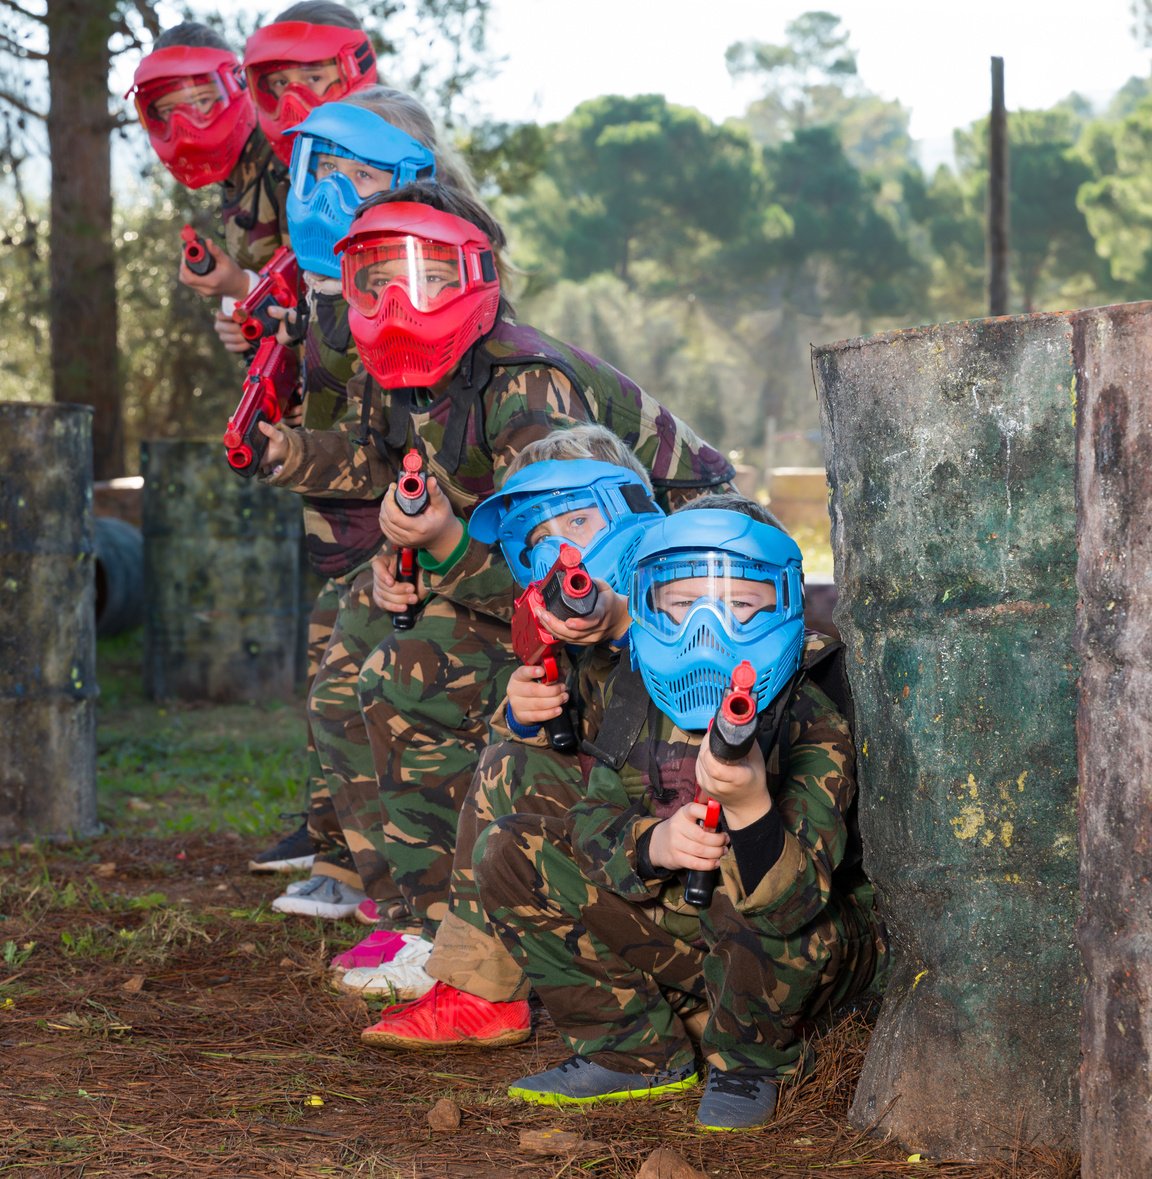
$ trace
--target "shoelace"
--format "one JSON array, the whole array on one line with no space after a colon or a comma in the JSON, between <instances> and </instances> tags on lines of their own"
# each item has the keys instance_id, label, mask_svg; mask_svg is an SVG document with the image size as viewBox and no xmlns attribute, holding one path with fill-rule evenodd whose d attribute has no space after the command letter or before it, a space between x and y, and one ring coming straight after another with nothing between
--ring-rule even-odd
<instances>
[{"instance_id":1,"label":"shoelace","mask_svg":"<svg viewBox=\"0 0 1152 1179\"><path fill-rule=\"evenodd\" d=\"M731 1095L750 1100L759 1098L761 1087L767 1079L759 1076L729 1072L712 1069L709 1076L709 1089L715 1093Z\"/></svg>"}]
</instances>

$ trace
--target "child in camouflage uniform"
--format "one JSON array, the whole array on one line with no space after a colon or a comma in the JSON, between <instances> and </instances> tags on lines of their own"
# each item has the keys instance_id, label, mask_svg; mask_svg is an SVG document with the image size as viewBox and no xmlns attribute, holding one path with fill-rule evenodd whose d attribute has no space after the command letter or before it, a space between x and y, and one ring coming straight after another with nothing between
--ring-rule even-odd
<instances>
[{"instance_id":1,"label":"child in camouflage uniform","mask_svg":"<svg viewBox=\"0 0 1152 1179\"><path fill-rule=\"evenodd\" d=\"M851 830L855 756L847 715L820 686L837 684L838 643L804 631L800 550L750 502L723 497L717 510L708 496L648 530L637 552L630 599L633 668L620 663L606 688L607 708L586 765L585 797L563 817L520 814L498 819L479 836L474 863L481 901L510 954L521 965L574 1056L562 1065L512 1083L510 1096L553 1105L645 1098L684 1090L698 1083L690 1023L708 1010L700 1042L710 1070L697 1125L710 1130L750 1129L771 1119L780 1082L810 1069L800 1034L804 1022L870 986L886 961L887 943ZM702 739L737 662L748 659L756 670L758 740L741 760L721 761ZM720 872L710 905L699 907L686 902L682 872ZM705 830L705 797L722 806L722 830Z\"/></svg>"},{"instance_id":2,"label":"child in camouflage uniform","mask_svg":"<svg viewBox=\"0 0 1152 1179\"><path fill-rule=\"evenodd\" d=\"M390 613L419 606L414 628L374 635L358 681L369 744L347 746L363 773L377 775L379 798L344 831L354 852L370 847L383 856L411 908L424 919L429 941L445 914L459 811L514 663L507 629L515 587L503 558L467 534L467 521L477 503L497 490L512 459L525 445L555 429L595 420L610 424L651 472L657 499L677 501L732 478L728 462L611 365L515 321L501 290L494 249L503 248L504 234L481 204L450 187L422 182L378 197L364 206L343 246L343 287L350 304L350 325L369 379L363 384L361 421L347 419L331 432L261 426L269 440L267 482L313 495L371 498L385 490L380 523L392 546L419 549L419 591L386 575L380 588ZM427 475L428 507L422 514L408 518L394 501L395 482L403 455L415 448ZM406 992L416 998L432 984L430 978ZM375 990L397 990L384 974Z\"/></svg>"},{"instance_id":3,"label":"child in camouflage uniform","mask_svg":"<svg viewBox=\"0 0 1152 1179\"><path fill-rule=\"evenodd\" d=\"M185 22L161 33L152 50L138 64L130 93L154 151L176 179L191 190L218 183L225 250L208 238L205 244L216 265L207 275L195 275L181 259L179 280L202 296L226 300L219 319L229 324L233 301L247 294L252 274L267 262L279 246L288 242L286 217L287 169L276 158L257 120L256 111L241 77L239 60L216 31L199 22ZM230 350L245 351L247 343L235 346Z\"/></svg>"},{"instance_id":4,"label":"child in camouflage uniform","mask_svg":"<svg viewBox=\"0 0 1152 1179\"><path fill-rule=\"evenodd\" d=\"M543 666L519 665L510 676L508 698L493 719L494 739L481 754L477 771L459 817L448 912L438 930L428 965L407 964L407 973L422 972L434 983L422 998L385 1009L378 1023L361 1034L367 1043L423 1049L463 1046L490 1047L518 1043L530 1034L528 987L522 971L495 936L479 902L472 870L472 854L478 834L494 817L519 811L561 815L582 795L582 776L576 755L554 751L541 726L566 711L578 732L583 716L569 701L569 682L575 699L593 695L586 678L598 685L616 653L610 639L625 636L628 623L623 571L646 526L664 516L652 501L648 475L630 449L606 427L594 424L556 431L528 445L513 459L501 492L480 503L469 521L470 536L490 544L498 541L521 587L545 575L557 558L561 541L581 550L585 567L599 589L594 616L572 621L580 643L590 645L604 637L604 647L569 648L565 676L554 683L540 683ZM351 971L335 981L338 989L356 992L367 979L367 972Z\"/></svg>"}]
</instances>

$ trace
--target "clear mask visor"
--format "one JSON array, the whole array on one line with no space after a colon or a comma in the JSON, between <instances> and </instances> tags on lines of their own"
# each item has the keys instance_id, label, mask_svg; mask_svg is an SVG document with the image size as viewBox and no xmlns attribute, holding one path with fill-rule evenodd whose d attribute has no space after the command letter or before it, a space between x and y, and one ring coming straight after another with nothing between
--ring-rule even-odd
<instances>
[{"instance_id":1,"label":"clear mask visor","mask_svg":"<svg viewBox=\"0 0 1152 1179\"><path fill-rule=\"evenodd\" d=\"M189 125L206 128L228 105L229 95L217 74L200 74L176 78L168 78L145 84L136 91L135 102L141 122L150 133L162 139L172 134L174 117L178 115Z\"/></svg>"},{"instance_id":2,"label":"clear mask visor","mask_svg":"<svg viewBox=\"0 0 1152 1179\"><path fill-rule=\"evenodd\" d=\"M464 251L460 247L431 241L410 235L387 236L376 244L344 250L343 259L343 286L345 299L365 317L373 317L381 305L386 291L393 286L403 289L416 311L427 312L447 306L466 292L467 286Z\"/></svg>"},{"instance_id":3,"label":"clear mask visor","mask_svg":"<svg viewBox=\"0 0 1152 1179\"><path fill-rule=\"evenodd\" d=\"M631 609L634 622L664 639L676 638L691 629L702 610L714 617L734 640L748 641L775 628L788 610L788 580L782 568L721 553L694 555L671 554L645 563L634 572Z\"/></svg>"}]
</instances>

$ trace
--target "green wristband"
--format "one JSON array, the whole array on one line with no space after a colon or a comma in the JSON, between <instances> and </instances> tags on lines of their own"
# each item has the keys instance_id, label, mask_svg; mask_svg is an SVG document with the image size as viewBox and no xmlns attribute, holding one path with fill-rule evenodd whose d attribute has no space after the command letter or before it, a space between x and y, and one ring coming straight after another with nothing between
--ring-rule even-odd
<instances>
[{"instance_id":1,"label":"green wristband","mask_svg":"<svg viewBox=\"0 0 1152 1179\"><path fill-rule=\"evenodd\" d=\"M431 574L441 576L450 570L461 558L467 549L469 542L469 536L466 524L457 517L457 521L462 525L462 535L457 545L449 556L441 562L435 562L427 551L421 549L417 556L418 563L422 569Z\"/></svg>"}]
</instances>

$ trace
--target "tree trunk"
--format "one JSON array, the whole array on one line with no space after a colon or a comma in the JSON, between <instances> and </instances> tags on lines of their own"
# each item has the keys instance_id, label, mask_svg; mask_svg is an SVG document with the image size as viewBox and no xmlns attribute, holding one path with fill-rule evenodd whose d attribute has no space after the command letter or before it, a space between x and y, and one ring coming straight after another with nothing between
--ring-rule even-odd
<instances>
[{"instance_id":1,"label":"tree trunk","mask_svg":"<svg viewBox=\"0 0 1152 1179\"><path fill-rule=\"evenodd\" d=\"M54 401L90 404L94 410L93 437L94 473L97 480L120 476L124 470L121 394L118 366L117 317L110 167L110 120L106 98L110 59L109 43L115 0L48 0L46 19L49 34L48 77L51 98L47 124L52 167L50 249L51 314L50 328Z\"/></svg>"}]
</instances>

